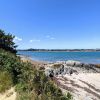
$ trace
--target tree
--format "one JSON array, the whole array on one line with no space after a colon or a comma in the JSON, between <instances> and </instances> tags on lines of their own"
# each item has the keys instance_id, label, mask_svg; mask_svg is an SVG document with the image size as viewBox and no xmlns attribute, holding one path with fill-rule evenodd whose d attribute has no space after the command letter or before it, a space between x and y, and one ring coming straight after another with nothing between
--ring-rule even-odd
<instances>
[{"instance_id":1,"label":"tree","mask_svg":"<svg viewBox=\"0 0 100 100\"><path fill-rule=\"evenodd\" d=\"M6 34L3 30L0 29L0 48L1 48L8 51L13 52L11 53L16 53L17 51L16 52L16 47L17 47L13 41L15 37L16 36L14 36L9 33Z\"/></svg>"}]
</instances>

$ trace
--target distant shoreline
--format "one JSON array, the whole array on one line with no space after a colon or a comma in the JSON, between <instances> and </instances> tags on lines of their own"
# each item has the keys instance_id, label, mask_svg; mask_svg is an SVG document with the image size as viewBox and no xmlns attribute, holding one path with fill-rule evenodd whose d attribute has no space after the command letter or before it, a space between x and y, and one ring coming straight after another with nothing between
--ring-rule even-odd
<instances>
[{"instance_id":1,"label":"distant shoreline","mask_svg":"<svg viewBox=\"0 0 100 100\"><path fill-rule=\"evenodd\" d=\"M54 51L50 50L16 50L19 51L27 51L38 52L100 52L100 49L99 51L95 50L89 50L85 51L87 50L74 51L75 50L71 51L61 50L56 51L58 50L52 50Z\"/></svg>"}]
</instances>

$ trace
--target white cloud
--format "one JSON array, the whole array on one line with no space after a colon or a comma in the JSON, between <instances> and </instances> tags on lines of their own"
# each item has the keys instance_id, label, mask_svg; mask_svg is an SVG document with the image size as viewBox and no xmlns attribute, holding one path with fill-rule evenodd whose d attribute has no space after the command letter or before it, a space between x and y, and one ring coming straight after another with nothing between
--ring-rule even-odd
<instances>
[{"instance_id":1,"label":"white cloud","mask_svg":"<svg viewBox=\"0 0 100 100\"><path fill-rule=\"evenodd\" d=\"M16 37L14 38L14 42L17 42L22 41L22 38Z\"/></svg>"},{"instance_id":2,"label":"white cloud","mask_svg":"<svg viewBox=\"0 0 100 100\"><path fill-rule=\"evenodd\" d=\"M29 41L30 43L35 42L40 42L40 40L36 39L31 40Z\"/></svg>"}]
</instances>

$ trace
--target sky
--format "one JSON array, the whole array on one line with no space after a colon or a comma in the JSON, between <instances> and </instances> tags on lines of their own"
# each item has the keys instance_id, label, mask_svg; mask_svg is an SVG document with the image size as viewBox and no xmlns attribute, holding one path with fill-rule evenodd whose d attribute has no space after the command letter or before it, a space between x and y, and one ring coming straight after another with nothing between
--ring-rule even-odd
<instances>
[{"instance_id":1,"label":"sky","mask_svg":"<svg viewBox=\"0 0 100 100\"><path fill-rule=\"evenodd\" d=\"M100 48L100 0L0 0L0 29L4 30L7 33L11 32L10 33L16 36L14 40L14 42L18 45L18 49L36 48L43 49L84 49L91 48L89 49L96 48Z\"/></svg>"}]
</instances>

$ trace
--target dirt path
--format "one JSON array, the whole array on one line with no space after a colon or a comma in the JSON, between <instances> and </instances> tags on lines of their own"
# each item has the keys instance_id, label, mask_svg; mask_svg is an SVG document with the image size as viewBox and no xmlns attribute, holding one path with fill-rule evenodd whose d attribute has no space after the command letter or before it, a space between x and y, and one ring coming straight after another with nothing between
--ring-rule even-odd
<instances>
[{"instance_id":1,"label":"dirt path","mask_svg":"<svg viewBox=\"0 0 100 100\"><path fill-rule=\"evenodd\" d=\"M14 88L11 88L11 89L7 91L3 94L0 94L0 100L16 100L16 91L15 93Z\"/></svg>"},{"instance_id":2,"label":"dirt path","mask_svg":"<svg viewBox=\"0 0 100 100\"><path fill-rule=\"evenodd\" d=\"M55 80L60 87L63 91L64 92L66 92L66 90L70 91L73 95L74 96L74 100L100 100L100 73L84 73L80 74L77 75L73 74L71 76L66 74L67 75L61 76L59 76L55 78Z\"/></svg>"}]
</instances>

